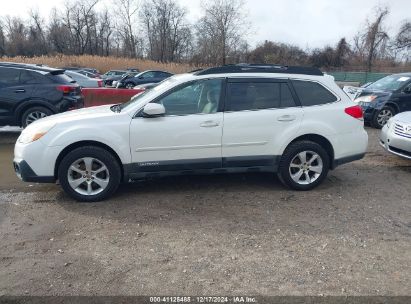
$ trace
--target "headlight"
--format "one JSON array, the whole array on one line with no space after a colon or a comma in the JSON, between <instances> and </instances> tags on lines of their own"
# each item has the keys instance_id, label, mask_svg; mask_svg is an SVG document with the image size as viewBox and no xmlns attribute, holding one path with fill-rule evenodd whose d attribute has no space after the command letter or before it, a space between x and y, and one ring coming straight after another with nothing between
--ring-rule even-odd
<instances>
[{"instance_id":1,"label":"headlight","mask_svg":"<svg viewBox=\"0 0 411 304\"><path fill-rule=\"evenodd\" d=\"M372 102L379 96L373 95L368 95L366 96L361 96L355 99L354 102L360 103L358 102L368 103Z\"/></svg>"},{"instance_id":2,"label":"headlight","mask_svg":"<svg viewBox=\"0 0 411 304\"><path fill-rule=\"evenodd\" d=\"M42 123L43 122L39 122L29 126L25 129L24 129L18 139L19 144L20 143L27 144L35 141L41 138L42 137L55 126L55 123L46 122Z\"/></svg>"}]
</instances>

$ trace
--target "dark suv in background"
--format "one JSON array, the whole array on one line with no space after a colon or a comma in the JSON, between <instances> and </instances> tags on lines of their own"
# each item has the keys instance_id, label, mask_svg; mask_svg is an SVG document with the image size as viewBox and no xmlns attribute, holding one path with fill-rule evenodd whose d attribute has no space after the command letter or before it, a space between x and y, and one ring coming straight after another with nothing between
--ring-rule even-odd
<instances>
[{"instance_id":1,"label":"dark suv in background","mask_svg":"<svg viewBox=\"0 0 411 304\"><path fill-rule=\"evenodd\" d=\"M84 102L79 85L69 77L64 74L64 70L35 65L11 63L0 63L0 126L8 125L25 127L36 120L53 114L63 112L69 110L84 107Z\"/></svg>"},{"instance_id":2,"label":"dark suv in background","mask_svg":"<svg viewBox=\"0 0 411 304\"><path fill-rule=\"evenodd\" d=\"M402 73L387 76L371 84L361 91L355 100L363 109L365 122L369 123L376 128L382 128L391 117L401 112L407 111L411 111L411 73Z\"/></svg>"}]
</instances>

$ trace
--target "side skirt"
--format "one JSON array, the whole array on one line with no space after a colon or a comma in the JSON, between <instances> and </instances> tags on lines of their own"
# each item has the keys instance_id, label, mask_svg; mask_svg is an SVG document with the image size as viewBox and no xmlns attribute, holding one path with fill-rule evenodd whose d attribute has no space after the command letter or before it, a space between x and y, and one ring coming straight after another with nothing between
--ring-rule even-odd
<instances>
[{"instance_id":1,"label":"side skirt","mask_svg":"<svg viewBox=\"0 0 411 304\"><path fill-rule=\"evenodd\" d=\"M230 157L221 159L217 158L190 160L162 161L157 161L137 163L123 165L124 177L125 182L129 181L154 178L167 176L190 175L226 174L227 173L260 172L277 172L280 156L257 156L255 157Z\"/></svg>"}]
</instances>

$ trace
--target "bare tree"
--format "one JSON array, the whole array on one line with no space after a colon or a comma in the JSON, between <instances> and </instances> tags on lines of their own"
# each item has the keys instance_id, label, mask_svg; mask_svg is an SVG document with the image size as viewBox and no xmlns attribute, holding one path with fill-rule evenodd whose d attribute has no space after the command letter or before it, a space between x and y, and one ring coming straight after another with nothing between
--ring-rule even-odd
<instances>
[{"instance_id":1,"label":"bare tree","mask_svg":"<svg viewBox=\"0 0 411 304\"><path fill-rule=\"evenodd\" d=\"M364 57L367 71L371 71L374 60L379 56L383 56L386 50L387 44L389 37L384 27L384 21L387 16L389 12L388 8L384 8L378 7L375 11L375 17L372 21L368 20L366 25L364 31L360 32L355 36L354 41L355 50L363 57Z\"/></svg>"},{"instance_id":2,"label":"bare tree","mask_svg":"<svg viewBox=\"0 0 411 304\"><path fill-rule=\"evenodd\" d=\"M117 0L115 4L117 11L117 16L119 20L117 27L118 33L122 37L124 45L127 55L132 57L136 57L137 53L137 37L136 32L138 24L138 19L139 5L138 0Z\"/></svg>"},{"instance_id":3,"label":"bare tree","mask_svg":"<svg viewBox=\"0 0 411 304\"><path fill-rule=\"evenodd\" d=\"M394 52L403 54L403 59L407 60L408 62L411 58L411 53L410 55L411 47L411 21L407 20L408 21L404 21L400 28L400 29L395 38L393 44Z\"/></svg>"},{"instance_id":4,"label":"bare tree","mask_svg":"<svg viewBox=\"0 0 411 304\"><path fill-rule=\"evenodd\" d=\"M5 50L6 43L6 39L4 31L4 26L2 21L0 18L0 56L4 56L6 53L6 48Z\"/></svg>"},{"instance_id":5,"label":"bare tree","mask_svg":"<svg viewBox=\"0 0 411 304\"><path fill-rule=\"evenodd\" d=\"M160 62L179 61L183 58L188 50L191 40L191 32L190 28L187 24L186 17L186 10L179 6L175 0L152 0L144 3L141 13L141 18L145 27L146 35L148 39L148 54L149 58Z\"/></svg>"},{"instance_id":6,"label":"bare tree","mask_svg":"<svg viewBox=\"0 0 411 304\"><path fill-rule=\"evenodd\" d=\"M244 13L244 2L241 0L213 0L211 1L203 2L202 6L205 12L204 17L196 24L198 49L200 50L199 56L206 59L210 63L215 63L226 64L228 55L235 47L241 43L247 31L247 17Z\"/></svg>"}]
</instances>

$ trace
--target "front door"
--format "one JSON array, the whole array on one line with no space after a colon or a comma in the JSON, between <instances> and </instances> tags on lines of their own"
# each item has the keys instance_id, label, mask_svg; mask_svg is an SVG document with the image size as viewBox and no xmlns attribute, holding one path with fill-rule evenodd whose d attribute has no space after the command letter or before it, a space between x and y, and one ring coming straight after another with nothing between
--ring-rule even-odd
<instances>
[{"instance_id":1,"label":"front door","mask_svg":"<svg viewBox=\"0 0 411 304\"><path fill-rule=\"evenodd\" d=\"M132 121L130 127L130 142L134 173L145 172L178 171L185 170L221 168L221 146L223 122L223 115L220 102L222 93L223 80L219 79L212 80L200 80L187 83L180 86L152 101L163 105L166 110L166 116L147 118L139 113Z\"/></svg>"}]
</instances>

